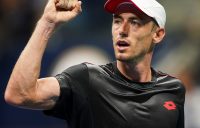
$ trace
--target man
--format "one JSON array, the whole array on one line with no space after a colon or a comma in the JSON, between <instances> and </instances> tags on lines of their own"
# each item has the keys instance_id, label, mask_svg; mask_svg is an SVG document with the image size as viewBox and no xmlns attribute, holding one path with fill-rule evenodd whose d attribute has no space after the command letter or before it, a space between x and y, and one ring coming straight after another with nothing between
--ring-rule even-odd
<instances>
[{"instance_id":1,"label":"man","mask_svg":"<svg viewBox=\"0 0 200 128\"><path fill-rule=\"evenodd\" d=\"M151 68L151 62L154 46L162 40L165 34L165 19L166 15L163 6L154 0L108 0L105 5L105 9L109 12L113 14L112 32L114 49L117 62L113 62L106 65L97 66L89 63L84 63L70 67L57 76L38 79L40 71L40 66L43 54L47 43L57 25L62 22L67 22L77 16L81 11L81 1L76 2L70 10L64 11L60 11L58 2L53 0L49 0L42 17L39 21L33 34L27 45L20 56L11 75L5 94L5 99L8 103L22 107L34 109L43 109L45 114L57 117L66 120L71 128L184 128L184 97L185 91L182 84L179 80L168 75L157 71Z\"/></svg>"}]
</instances>

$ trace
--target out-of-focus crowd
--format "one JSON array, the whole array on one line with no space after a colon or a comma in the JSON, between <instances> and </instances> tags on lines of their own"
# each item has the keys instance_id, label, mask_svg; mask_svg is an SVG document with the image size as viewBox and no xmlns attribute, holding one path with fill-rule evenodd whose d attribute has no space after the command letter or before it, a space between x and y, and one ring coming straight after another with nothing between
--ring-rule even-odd
<instances>
[{"instance_id":1,"label":"out-of-focus crowd","mask_svg":"<svg viewBox=\"0 0 200 128\"><path fill-rule=\"evenodd\" d=\"M200 12L199 8L200 4L200 0L195 0L191 1L185 0L179 1L170 0L166 1L162 0L158 0L164 5L167 13L166 36L163 42L156 47L153 62L153 66L158 69L181 79L186 87L187 93L186 92L185 113L185 122L186 128L200 128L200 101L199 103L200 95L200 49ZM11 72L16 60L26 44L35 26L42 13L44 7L47 0L1 0L0 3L0 86L0 91L2 95L0 97L0 109L2 114L0 122L0 128L17 127L24 128L28 126L29 128L34 127L40 128L41 127L45 128L64 127L64 123L44 116L41 112L35 112L17 109L5 103L3 98L3 94ZM83 0L83 13L73 21L67 25L63 24L62 28L58 28L52 39L51 39L44 57L41 74L41 76L49 75L51 71L57 56L65 49L70 49L71 47L85 44L94 46L102 49L114 59L112 48L112 43L110 30L112 17L108 14L105 13L103 9L104 0L95 1L87 0ZM32 116L32 117L27 118L27 116Z\"/></svg>"}]
</instances>

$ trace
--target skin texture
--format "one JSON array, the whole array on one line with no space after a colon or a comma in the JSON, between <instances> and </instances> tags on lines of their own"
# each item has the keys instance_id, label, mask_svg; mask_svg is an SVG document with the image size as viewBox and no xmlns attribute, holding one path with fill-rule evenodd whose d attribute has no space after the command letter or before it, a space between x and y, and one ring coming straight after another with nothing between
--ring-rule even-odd
<instances>
[{"instance_id":1,"label":"skin texture","mask_svg":"<svg viewBox=\"0 0 200 128\"><path fill-rule=\"evenodd\" d=\"M55 104L60 94L60 89L58 81L53 77L39 78L42 58L47 45L49 39L57 26L64 22L68 22L80 14L81 10L81 1L76 1L70 9L63 9L58 0L49 0L46 6L43 14L41 18L40 18L32 35L26 46L22 52L14 68L9 80L4 96L7 103L20 107L32 109L40 109L44 110L51 109ZM164 29L160 29L159 27L153 27L155 26L151 19L151 18L141 15L141 18L137 17L136 13L128 11L130 12L126 12L115 14L113 21L112 31L113 39L113 44L116 57L117 61L117 66L120 72L126 77L131 80L142 82L151 81L151 73L150 66L153 50L153 46L158 43L163 39L165 33Z\"/></svg>"}]
</instances>

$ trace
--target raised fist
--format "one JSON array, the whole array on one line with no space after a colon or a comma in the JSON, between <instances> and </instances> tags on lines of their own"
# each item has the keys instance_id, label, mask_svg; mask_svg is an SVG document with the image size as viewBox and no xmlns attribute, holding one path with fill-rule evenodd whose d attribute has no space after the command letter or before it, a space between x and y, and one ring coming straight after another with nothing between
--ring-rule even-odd
<instances>
[{"instance_id":1,"label":"raised fist","mask_svg":"<svg viewBox=\"0 0 200 128\"><path fill-rule=\"evenodd\" d=\"M42 19L48 21L49 23L53 23L57 24L62 22L66 22L74 18L75 17L82 11L81 6L81 1L75 0L49 0L46 6L43 14Z\"/></svg>"},{"instance_id":2,"label":"raised fist","mask_svg":"<svg viewBox=\"0 0 200 128\"><path fill-rule=\"evenodd\" d=\"M56 7L59 9L71 10L75 7L75 3L76 4L78 0L56 0Z\"/></svg>"}]
</instances>

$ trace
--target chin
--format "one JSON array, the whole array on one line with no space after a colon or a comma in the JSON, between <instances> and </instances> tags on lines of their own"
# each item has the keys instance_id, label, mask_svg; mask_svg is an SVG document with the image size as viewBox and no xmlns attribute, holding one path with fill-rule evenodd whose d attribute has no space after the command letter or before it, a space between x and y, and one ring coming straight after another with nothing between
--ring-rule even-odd
<instances>
[{"instance_id":1,"label":"chin","mask_svg":"<svg viewBox=\"0 0 200 128\"><path fill-rule=\"evenodd\" d=\"M120 61L128 61L132 59L133 57L129 54L131 53L124 53L126 52L123 53L119 52L115 52L115 58Z\"/></svg>"},{"instance_id":2,"label":"chin","mask_svg":"<svg viewBox=\"0 0 200 128\"><path fill-rule=\"evenodd\" d=\"M131 61L131 58L123 56L116 56L116 60L123 62L127 62Z\"/></svg>"},{"instance_id":3,"label":"chin","mask_svg":"<svg viewBox=\"0 0 200 128\"><path fill-rule=\"evenodd\" d=\"M124 56L116 56L116 60L127 63L135 63L136 64L140 62L143 58L143 57L136 56L132 57L128 56L130 57Z\"/></svg>"}]
</instances>

